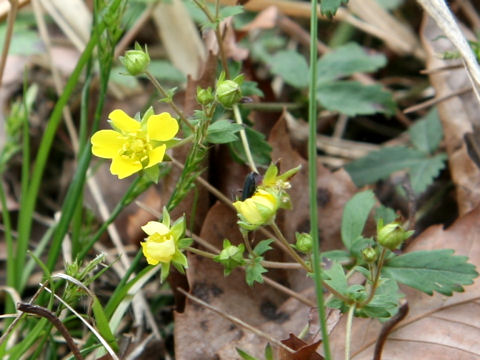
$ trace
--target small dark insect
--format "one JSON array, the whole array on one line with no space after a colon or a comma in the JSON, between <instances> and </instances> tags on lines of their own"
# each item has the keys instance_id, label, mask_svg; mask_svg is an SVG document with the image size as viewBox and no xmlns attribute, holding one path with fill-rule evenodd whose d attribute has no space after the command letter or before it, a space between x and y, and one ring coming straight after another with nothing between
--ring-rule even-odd
<instances>
[{"instance_id":1,"label":"small dark insect","mask_svg":"<svg viewBox=\"0 0 480 360\"><path fill-rule=\"evenodd\" d=\"M255 172L250 172L246 177L244 183L242 192L241 201L243 201L250 197L255 193L257 185L259 184L262 178L263 177L259 174Z\"/></svg>"}]
</instances>

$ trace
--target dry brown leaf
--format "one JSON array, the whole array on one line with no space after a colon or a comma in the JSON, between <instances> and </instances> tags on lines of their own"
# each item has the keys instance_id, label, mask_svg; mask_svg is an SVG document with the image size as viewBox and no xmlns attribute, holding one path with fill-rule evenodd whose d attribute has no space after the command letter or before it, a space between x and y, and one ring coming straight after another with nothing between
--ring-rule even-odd
<instances>
[{"instance_id":1,"label":"dry brown leaf","mask_svg":"<svg viewBox=\"0 0 480 360\"><path fill-rule=\"evenodd\" d=\"M464 214L477 206L480 202L480 171L470 159L463 138L465 133L472 131L472 125L479 127L480 123L478 116L480 107L473 93L471 92L441 102L437 105L445 136L445 142L448 155L449 167L452 179L456 187L457 199L460 214ZM456 63L460 64L458 60L452 60L448 61L440 59L440 55L447 51L455 50L450 41L444 38L441 31L430 17L425 16L421 32L423 44L427 53L427 69L435 69ZM468 77L463 66L457 69L431 73L429 77L436 93L436 97L441 97L455 92L470 85Z\"/></svg>"},{"instance_id":2,"label":"dry brown leaf","mask_svg":"<svg viewBox=\"0 0 480 360\"><path fill-rule=\"evenodd\" d=\"M254 20L242 27L240 30L246 32L254 30L265 29L271 29L277 25L277 21L279 14L278 8L274 6L270 6L258 13L254 19Z\"/></svg>"},{"instance_id":3,"label":"dry brown leaf","mask_svg":"<svg viewBox=\"0 0 480 360\"><path fill-rule=\"evenodd\" d=\"M321 340L311 344L308 344L304 341L300 339L296 336L290 332L288 339L282 341L282 343L295 350L295 353L289 353L283 349L279 350L278 359L283 360L323 360L324 358L316 352L316 350L320 344Z\"/></svg>"},{"instance_id":4,"label":"dry brown leaf","mask_svg":"<svg viewBox=\"0 0 480 360\"><path fill-rule=\"evenodd\" d=\"M435 293L432 297L408 287L402 288L409 305L409 312L405 319L398 324L390 334L385 344L382 359L399 359L472 360L480 358L480 319L477 315L480 307L480 282L478 278L473 285L466 287L465 292L448 297ZM456 255L464 255L469 257L469 261L479 267L480 263L480 206L474 210L458 219L452 226L445 230L439 225L432 226L415 239L408 251L428 250L444 248L454 249ZM381 325L377 320L361 319L355 318L353 322L352 335L352 360L372 359L373 349L380 330ZM334 359L344 359L345 315L331 335L331 339Z\"/></svg>"},{"instance_id":5,"label":"dry brown leaf","mask_svg":"<svg viewBox=\"0 0 480 360\"><path fill-rule=\"evenodd\" d=\"M173 0L168 2L161 2L155 9L152 16L157 27L164 46L167 52L169 58L175 66L185 74L190 75L197 76L206 56L205 49L197 30L183 2L179 0Z\"/></svg>"},{"instance_id":6,"label":"dry brown leaf","mask_svg":"<svg viewBox=\"0 0 480 360\"><path fill-rule=\"evenodd\" d=\"M234 28L233 29L232 19L231 17L222 21L219 26L221 30L223 51L226 58L231 58L237 61L243 61L248 57L249 51L242 47L238 46ZM217 38L214 31L210 30L206 35L205 42L207 49L213 53L219 55L219 50Z\"/></svg>"}]
</instances>

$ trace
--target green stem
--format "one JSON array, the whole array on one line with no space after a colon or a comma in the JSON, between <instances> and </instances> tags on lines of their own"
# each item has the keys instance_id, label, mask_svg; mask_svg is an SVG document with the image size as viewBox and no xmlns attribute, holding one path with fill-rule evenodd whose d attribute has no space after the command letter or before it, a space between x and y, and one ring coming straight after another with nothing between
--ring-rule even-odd
<instances>
[{"instance_id":1,"label":"green stem","mask_svg":"<svg viewBox=\"0 0 480 360\"><path fill-rule=\"evenodd\" d=\"M355 304L352 304L349 309L347 319L346 327L345 348L345 360L350 360L350 356L351 334L353 320L353 316L355 312Z\"/></svg>"},{"instance_id":2,"label":"green stem","mask_svg":"<svg viewBox=\"0 0 480 360\"><path fill-rule=\"evenodd\" d=\"M375 274L375 279L374 277L372 285L370 288L369 295L366 300L359 304L358 305L359 308L363 307L369 304L370 302L373 298L375 294L376 289L377 289L381 273L382 268L384 263L386 252L386 248L383 248L378 261Z\"/></svg>"},{"instance_id":3,"label":"green stem","mask_svg":"<svg viewBox=\"0 0 480 360\"><path fill-rule=\"evenodd\" d=\"M254 162L249 145L245 130L243 127L243 123L241 115L237 104L233 104L233 109L235 120L237 124L242 125L242 129L240 131L240 136L242 143L247 159L247 160L252 171L258 173L258 171Z\"/></svg>"},{"instance_id":4,"label":"green stem","mask_svg":"<svg viewBox=\"0 0 480 360\"><path fill-rule=\"evenodd\" d=\"M311 235L313 242L313 257L314 277L317 300L319 319L322 335L323 342L324 356L326 360L330 360L331 356L328 333L326 322L326 314L323 293L321 259L319 246L318 225L317 192L317 169L316 164L317 158L316 141L317 119L316 87L317 81L317 49L318 27L318 20L317 16L318 4L317 0L311 0L310 37L310 67L309 90L309 117L308 164L310 211Z\"/></svg>"},{"instance_id":5,"label":"green stem","mask_svg":"<svg viewBox=\"0 0 480 360\"><path fill-rule=\"evenodd\" d=\"M308 273L312 272L312 271L311 267L306 264L304 260L300 257L298 253L295 252L291 247L289 243L284 236L274 221L270 224L270 225L278 239L282 242L285 247L294 260L298 262Z\"/></svg>"},{"instance_id":6,"label":"green stem","mask_svg":"<svg viewBox=\"0 0 480 360\"><path fill-rule=\"evenodd\" d=\"M195 248L188 246L190 247L186 247L185 249L195 254L202 256L206 258L213 259L217 254L212 253Z\"/></svg>"},{"instance_id":7,"label":"green stem","mask_svg":"<svg viewBox=\"0 0 480 360\"><path fill-rule=\"evenodd\" d=\"M195 132L195 128L188 122L182 110L181 110L172 100L168 102L173 109L177 114L182 122L189 127L193 134ZM169 96L167 92L158 81L149 71L145 71L145 74L155 87L160 93L160 94L166 98L170 97Z\"/></svg>"}]
</instances>

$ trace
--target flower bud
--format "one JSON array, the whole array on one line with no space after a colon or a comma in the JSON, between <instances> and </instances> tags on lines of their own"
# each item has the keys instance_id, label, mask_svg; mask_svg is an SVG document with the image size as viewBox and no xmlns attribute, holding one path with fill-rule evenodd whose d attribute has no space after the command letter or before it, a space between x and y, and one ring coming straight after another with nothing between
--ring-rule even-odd
<instances>
[{"instance_id":1,"label":"flower bud","mask_svg":"<svg viewBox=\"0 0 480 360\"><path fill-rule=\"evenodd\" d=\"M150 63L150 59L146 46L144 51L138 43L135 44L135 49L126 51L125 56L120 58L120 60L125 67L129 74L133 76L140 75L146 71Z\"/></svg>"},{"instance_id":2,"label":"flower bud","mask_svg":"<svg viewBox=\"0 0 480 360\"><path fill-rule=\"evenodd\" d=\"M408 238L412 235L414 231L407 231L399 224L394 222L387 224L383 226L383 222L379 222L377 226L377 240L379 244L388 249L393 250L399 246Z\"/></svg>"},{"instance_id":3,"label":"flower bud","mask_svg":"<svg viewBox=\"0 0 480 360\"><path fill-rule=\"evenodd\" d=\"M376 261L378 257L378 253L377 252L374 248L369 247L364 249L363 248L362 255L363 259L368 263L372 263Z\"/></svg>"},{"instance_id":4,"label":"flower bud","mask_svg":"<svg viewBox=\"0 0 480 360\"><path fill-rule=\"evenodd\" d=\"M279 199L274 193L263 190L257 190L253 196L243 201L237 201L233 203L233 205L237 211L240 218L239 224L248 230L253 230L261 226L269 223L274 218L279 206Z\"/></svg>"},{"instance_id":5,"label":"flower bud","mask_svg":"<svg viewBox=\"0 0 480 360\"><path fill-rule=\"evenodd\" d=\"M226 108L230 108L241 100L242 96L240 86L243 81L243 76L239 74L235 79L231 80L226 80L220 79L217 84L216 91L216 98L218 102L222 104Z\"/></svg>"},{"instance_id":6,"label":"flower bud","mask_svg":"<svg viewBox=\"0 0 480 360\"><path fill-rule=\"evenodd\" d=\"M296 243L295 245L296 249L306 254L311 252L313 247L313 242L310 234L306 233L296 233Z\"/></svg>"},{"instance_id":7,"label":"flower bud","mask_svg":"<svg viewBox=\"0 0 480 360\"><path fill-rule=\"evenodd\" d=\"M207 105L214 101L214 96L211 87L209 87L206 89L200 88L202 87L197 87L197 100L199 104L203 105Z\"/></svg>"},{"instance_id":8,"label":"flower bud","mask_svg":"<svg viewBox=\"0 0 480 360\"><path fill-rule=\"evenodd\" d=\"M232 271L236 267L244 265L245 261L243 255L245 248L243 244L238 245L240 246L235 246L230 243L226 238L223 243L223 249L220 254L214 257L213 260L220 263L224 266L224 275L229 275Z\"/></svg>"}]
</instances>

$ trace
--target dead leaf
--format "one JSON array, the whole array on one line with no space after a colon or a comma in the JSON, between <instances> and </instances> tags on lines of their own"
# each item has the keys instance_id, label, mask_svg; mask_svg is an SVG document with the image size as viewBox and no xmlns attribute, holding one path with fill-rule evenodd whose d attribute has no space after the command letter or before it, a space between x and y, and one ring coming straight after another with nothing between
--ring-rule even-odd
<instances>
[{"instance_id":1,"label":"dead leaf","mask_svg":"<svg viewBox=\"0 0 480 360\"><path fill-rule=\"evenodd\" d=\"M277 355L280 360L322 360L325 358L316 352L317 347L321 344L321 340L311 344L308 344L290 332L288 339L282 341L282 343L295 350L295 353L290 353L285 350L281 349Z\"/></svg>"},{"instance_id":2,"label":"dead leaf","mask_svg":"<svg viewBox=\"0 0 480 360\"><path fill-rule=\"evenodd\" d=\"M222 21L219 26L221 30L222 37L222 41L223 49L225 57L234 59L236 61L241 61L245 60L248 56L249 52L247 49L238 46L232 22L232 18L231 17ZM219 54L218 42L214 31L210 30L206 35L205 42L207 49L217 55Z\"/></svg>"},{"instance_id":3,"label":"dead leaf","mask_svg":"<svg viewBox=\"0 0 480 360\"><path fill-rule=\"evenodd\" d=\"M277 24L277 19L279 15L278 7L274 6L270 6L258 13L254 19L254 20L244 26L240 29L241 31L248 32L253 30L268 29L274 28Z\"/></svg>"},{"instance_id":4,"label":"dead leaf","mask_svg":"<svg viewBox=\"0 0 480 360\"><path fill-rule=\"evenodd\" d=\"M441 102L437 105L440 119L443 127L451 177L456 187L456 196L460 214L464 214L476 207L480 202L480 171L469 158L464 140L465 133L472 132L472 125L479 126L478 115L480 108L474 94L470 92ZM425 15L421 32L423 44L427 53L427 69L434 69L460 62L457 60L442 60L439 55L445 52L454 50L453 45L444 37L442 32L430 17ZM456 69L431 73L429 77L437 97L442 97L470 85L467 73L463 67Z\"/></svg>"},{"instance_id":5,"label":"dead leaf","mask_svg":"<svg viewBox=\"0 0 480 360\"><path fill-rule=\"evenodd\" d=\"M155 23L159 31L160 36L169 58L175 66L185 74L190 75L197 76L206 56L205 49L195 25L182 1L178 0L172 0L172 1L160 3L155 9L152 16Z\"/></svg>"},{"instance_id":6,"label":"dead leaf","mask_svg":"<svg viewBox=\"0 0 480 360\"><path fill-rule=\"evenodd\" d=\"M471 360L480 358L480 321L477 315L480 304L480 282L477 278L474 284L466 287L464 293L455 293L451 298L435 293L432 297L411 288L402 287L409 305L409 312L405 319L398 324L390 334L385 344L382 359L400 359ZM409 247L408 252L414 251L447 248L455 249L455 255L464 255L469 257L469 261L479 267L480 263L480 206L460 218L451 226L445 230L439 225L432 226L422 233ZM355 318L353 322L352 335L352 360L372 359L373 349L381 327L380 321ZM331 343L335 359L342 359L344 355L345 323L345 315L331 334Z\"/></svg>"}]
</instances>

